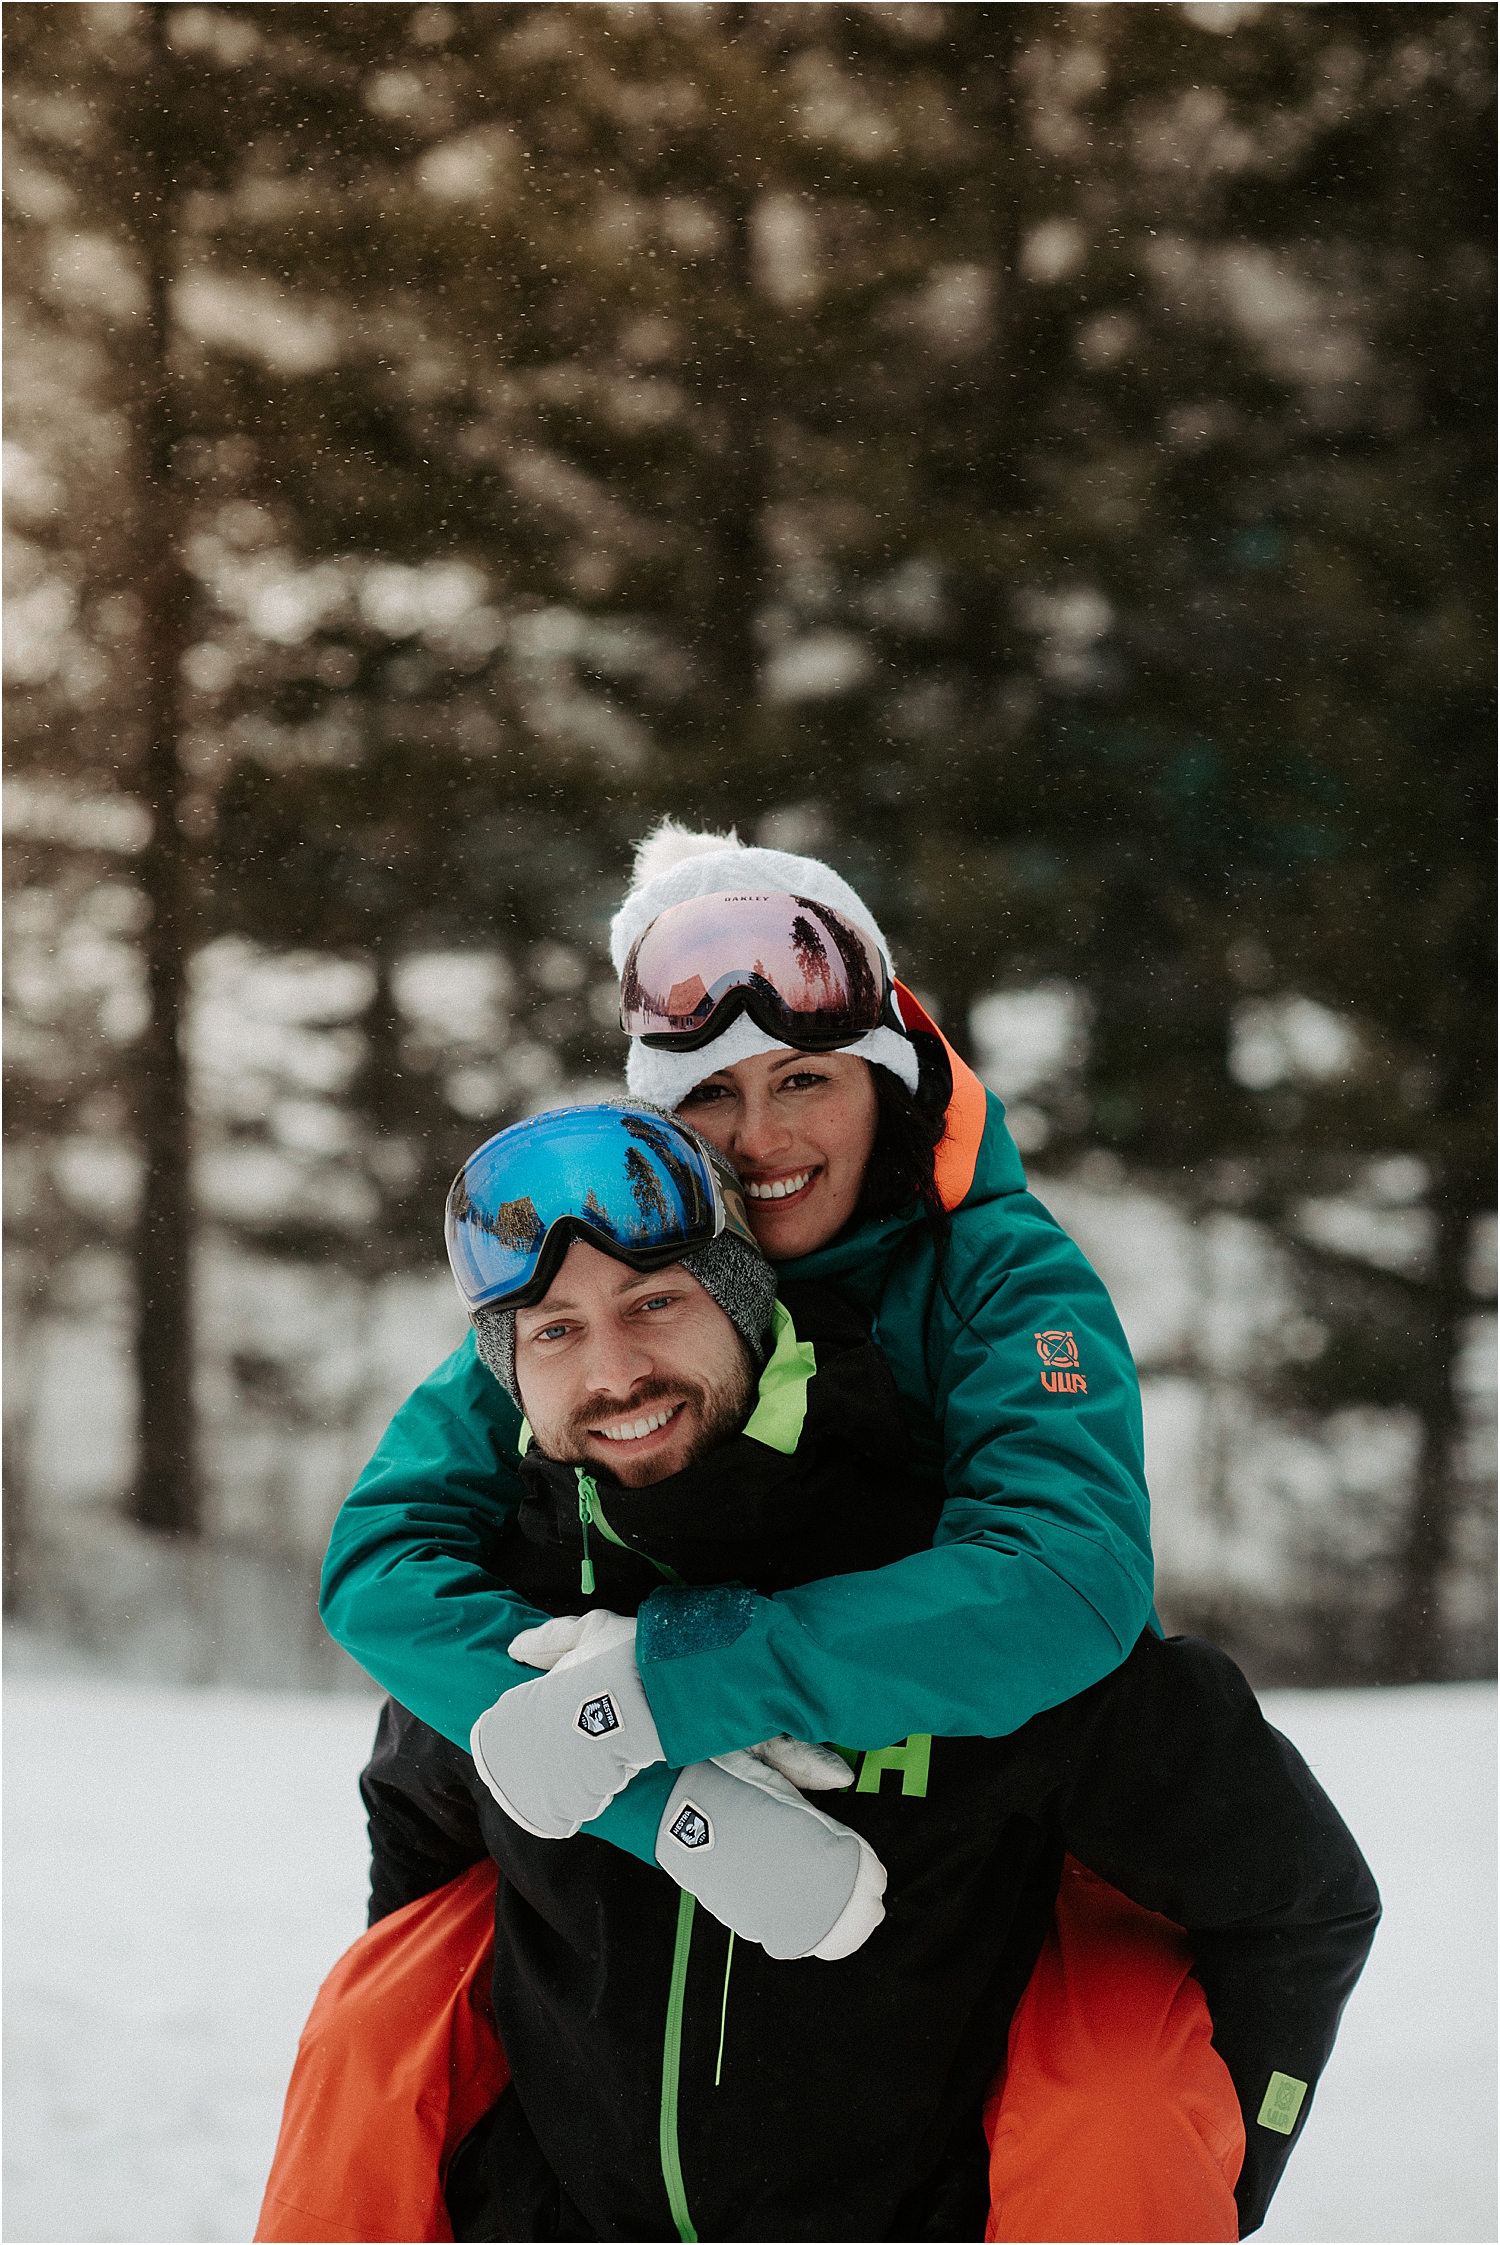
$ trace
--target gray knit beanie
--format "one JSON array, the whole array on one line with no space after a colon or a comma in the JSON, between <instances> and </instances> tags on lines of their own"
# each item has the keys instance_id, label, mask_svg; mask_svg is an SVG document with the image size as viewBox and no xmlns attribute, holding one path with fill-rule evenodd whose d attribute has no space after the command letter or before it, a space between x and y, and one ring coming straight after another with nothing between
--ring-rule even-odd
<instances>
[{"instance_id":1,"label":"gray knit beanie","mask_svg":"<svg viewBox=\"0 0 1500 2245\"><path fill-rule=\"evenodd\" d=\"M771 1328L776 1286L774 1270L764 1256L737 1235L726 1231L713 1241L680 1257L681 1264L718 1304L747 1345L757 1374L763 1368L771 1352ZM477 1351L481 1360L524 1411L515 1371L515 1310L484 1309L473 1318ZM707 1151L717 1165L723 1166L723 1157L678 1117L641 1100L620 1100L607 1103L656 1113Z\"/></svg>"}]
</instances>

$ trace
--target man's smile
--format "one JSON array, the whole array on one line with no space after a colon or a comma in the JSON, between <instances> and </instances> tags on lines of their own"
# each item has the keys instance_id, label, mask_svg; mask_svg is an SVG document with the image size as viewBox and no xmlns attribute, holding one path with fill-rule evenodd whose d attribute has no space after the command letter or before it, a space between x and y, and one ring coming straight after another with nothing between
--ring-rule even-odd
<instances>
[{"instance_id":1,"label":"man's smile","mask_svg":"<svg viewBox=\"0 0 1500 2245\"><path fill-rule=\"evenodd\" d=\"M675 1403L655 1406L649 1412L630 1420L622 1420L589 1428L590 1433L614 1444L636 1446L653 1443L653 1438L658 1437L671 1425L686 1406L683 1400Z\"/></svg>"}]
</instances>

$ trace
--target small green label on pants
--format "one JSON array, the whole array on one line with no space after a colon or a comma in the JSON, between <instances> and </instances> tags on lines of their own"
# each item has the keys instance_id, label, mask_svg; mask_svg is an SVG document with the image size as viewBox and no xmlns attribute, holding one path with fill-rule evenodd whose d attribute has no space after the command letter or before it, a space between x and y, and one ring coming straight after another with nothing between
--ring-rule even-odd
<instances>
[{"instance_id":1,"label":"small green label on pants","mask_svg":"<svg viewBox=\"0 0 1500 2245\"><path fill-rule=\"evenodd\" d=\"M1307 2083L1273 2070L1257 2119L1259 2126L1289 2136L1296 2124L1307 2090Z\"/></svg>"}]
</instances>

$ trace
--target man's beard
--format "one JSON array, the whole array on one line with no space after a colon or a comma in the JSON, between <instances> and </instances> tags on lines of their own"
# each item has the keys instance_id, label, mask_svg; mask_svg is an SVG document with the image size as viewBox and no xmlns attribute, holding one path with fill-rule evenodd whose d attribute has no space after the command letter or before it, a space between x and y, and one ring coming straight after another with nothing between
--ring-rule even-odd
<instances>
[{"instance_id":1,"label":"man's beard","mask_svg":"<svg viewBox=\"0 0 1500 2245\"><path fill-rule=\"evenodd\" d=\"M573 1415L558 1446L564 1463L605 1464L622 1486L641 1487L684 1470L740 1431L752 1405L755 1381L746 1353L742 1351L736 1376L718 1387L702 1382L651 1380L630 1396L629 1409L633 1416L644 1416L659 1402L681 1402L684 1413L692 1413L697 1425L687 1454L669 1466L660 1462L662 1453L632 1461L631 1444L594 1436L596 1425L620 1420L624 1415L619 1398L594 1397Z\"/></svg>"}]
</instances>

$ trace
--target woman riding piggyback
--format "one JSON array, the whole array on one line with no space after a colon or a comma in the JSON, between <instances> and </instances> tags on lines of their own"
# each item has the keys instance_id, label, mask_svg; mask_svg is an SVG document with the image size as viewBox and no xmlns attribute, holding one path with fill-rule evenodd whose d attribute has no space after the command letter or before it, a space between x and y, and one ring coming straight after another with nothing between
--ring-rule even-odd
<instances>
[{"instance_id":1,"label":"woman riding piggyback","mask_svg":"<svg viewBox=\"0 0 1500 2245\"><path fill-rule=\"evenodd\" d=\"M946 1497L931 1548L882 1569L691 1613L681 1593L658 1625L648 1600L637 1639L638 1668L666 1754L666 1770L643 1770L585 1829L649 1861L667 1772L779 1732L876 1749L910 1734L1001 1737L1113 1671L1151 1620L1152 1575L1138 1385L1127 1345L1104 1287L1074 1244L1029 1192L1001 1110L894 976L886 939L855 891L820 861L666 826L639 852L636 879L612 927L634 1095L680 1112L738 1171L757 1241L789 1279L831 1281L864 1313L897 1381L920 1468L941 1478ZM524 1491L517 1472L521 1414L469 1339L403 1406L337 1520L324 1573L323 1615L333 1635L406 1707L460 1745L499 1692L529 1680L507 1647L540 1617L482 1562Z\"/></svg>"}]
</instances>

